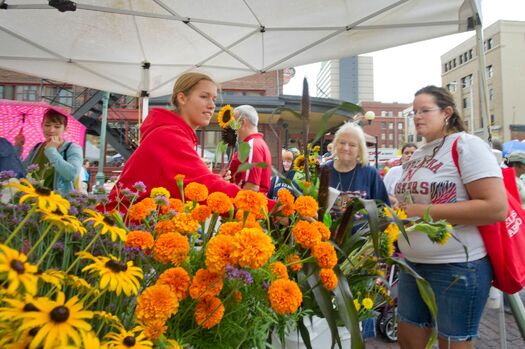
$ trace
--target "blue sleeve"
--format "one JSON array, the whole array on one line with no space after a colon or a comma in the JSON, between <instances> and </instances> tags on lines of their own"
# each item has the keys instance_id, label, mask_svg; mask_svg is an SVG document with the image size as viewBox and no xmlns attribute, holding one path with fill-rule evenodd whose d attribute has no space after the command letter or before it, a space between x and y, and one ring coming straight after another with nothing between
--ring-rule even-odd
<instances>
[{"instance_id":1,"label":"blue sleeve","mask_svg":"<svg viewBox=\"0 0 525 349\"><path fill-rule=\"evenodd\" d=\"M44 152L50 163L58 174L66 180L72 181L79 175L83 160L82 149L76 144L72 143L67 151L67 162L63 157L56 148L52 147L47 148Z\"/></svg>"},{"instance_id":2,"label":"blue sleeve","mask_svg":"<svg viewBox=\"0 0 525 349\"><path fill-rule=\"evenodd\" d=\"M370 167L371 171L372 185L371 184L372 189L372 193L371 197L374 199L380 200L384 202L386 204L390 206L390 202L388 194L385 186L382 179L376 169L372 167Z\"/></svg>"}]
</instances>

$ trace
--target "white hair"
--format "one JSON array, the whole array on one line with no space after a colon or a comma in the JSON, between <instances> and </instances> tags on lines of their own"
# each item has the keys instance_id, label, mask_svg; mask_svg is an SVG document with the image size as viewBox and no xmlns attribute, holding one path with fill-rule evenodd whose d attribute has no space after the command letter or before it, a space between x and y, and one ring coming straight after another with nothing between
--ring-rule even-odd
<instances>
[{"instance_id":1,"label":"white hair","mask_svg":"<svg viewBox=\"0 0 525 349\"><path fill-rule=\"evenodd\" d=\"M239 114L237 115L239 119L244 117L245 119L249 121L250 124L256 127L258 126L259 117L257 112L255 108L253 106L249 105L242 105L235 108L234 109L234 115Z\"/></svg>"},{"instance_id":2,"label":"white hair","mask_svg":"<svg viewBox=\"0 0 525 349\"><path fill-rule=\"evenodd\" d=\"M367 165L369 161L368 156L368 149L366 145L365 136L363 131L361 127L352 122L345 122L337 131L334 136L332 143L334 144L334 148L333 152L335 157L337 158L337 144L341 135L344 134L349 134L357 138L359 148L358 153L358 157L357 161L363 165Z\"/></svg>"}]
</instances>

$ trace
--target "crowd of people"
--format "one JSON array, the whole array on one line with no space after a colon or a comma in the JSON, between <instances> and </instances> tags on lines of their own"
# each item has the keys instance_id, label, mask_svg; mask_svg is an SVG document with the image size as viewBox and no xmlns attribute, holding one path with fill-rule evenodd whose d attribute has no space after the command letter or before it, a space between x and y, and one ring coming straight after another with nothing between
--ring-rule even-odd
<instances>
[{"instance_id":1,"label":"crowd of people","mask_svg":"<svg viewBox=\"0 0 525 349\"><path fill-rule=\"evenodd\" d=\"M473 348L482 312L487 299L492 277L491 266L477 226L505 220L507 210L506 196L499 164L487 144L477 137L466 133L462 119L449 92L441 87L428 86L416 92L413 104L414 122L418 133L427 143L419 148L414 144L405 144L401 150L400 165L389 170L384 178L369 163L365 136L361 127L351 122L341 125L324 155L319 157L319 165L329 167L330 185L339 195L330 213L335 217L344 211L350 199L355 197L379 200L388 205L404 209L408 217L423 217L427 211L435 219L444 219L453 224L455 239L451 239L444 245L433 244L424 234L408 233L409 241L400 236L398 246L409 266L430 283L437 300L437 324L440 348ZM192 72L184 74L176 81L171 98L172 110L153 108L141 127L141 144L125 163L121 176L108 198L113 202L124 203L126 199L119 190L132 187L134 183L142 181L147 189L141 196L147 197L151 188L164 187L175 197L180 196L174 175L185 175L184 183L196 182L206 185L210 193L219 191L233 197L242 189L258 191L275 200L280 189L286 188L295 193L299 189L294 183L293 161L298 155L290 150L282 150L281 175L271 177L272 157L263 135L258 130L259 117L254 107L245 105L234 108L233 116L239 124L238 139L251 145L247 163L266 163L266 167L253 166L240 171L239 154L235 154L229 171L214 173L198 154L196 130L209 125L216 108L219 85L206 75ZM82 151L79 145L66 141L63 136L67 125L67 117L51 109L45 114L42 124L45 141L34 146L22 165L18 156L25 142L19 138L15 147L1 138L0 170L11 169L20 177L24 177L28 165L36 164L44 170L40 178L44 186L65 194L75 188L75 179L80 176L85 190L89 181L88 162L83 162ZM416 280L408 273L401 272L398 296L399 342L402 348L423 348L430 337L433 318L419 293ZM518 177L525 174L525 152L516 152L507 157L506 165L514 168ZM453 142L457 142L461 175L453 162L451 151ZM525 187L519 179L521 197L525 200Z\"/></svg>"}]
</instances>

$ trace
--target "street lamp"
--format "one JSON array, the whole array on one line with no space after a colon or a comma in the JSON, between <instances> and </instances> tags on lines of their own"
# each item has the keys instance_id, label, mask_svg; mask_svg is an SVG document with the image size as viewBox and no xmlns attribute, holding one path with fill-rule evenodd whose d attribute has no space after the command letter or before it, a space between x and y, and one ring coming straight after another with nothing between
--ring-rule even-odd
<instances>
[{"instance_id":1,"label":"street lamp","mask_svg":"<svg viewBox=\"0 0 525 349\"><path fill-rule=\"evenodd\" d=\"M375 118L375 113L372 111L367 111L364 116L364 118L368 121L368 125L371 125L372 122Z\"/></svg>"}]
</instances>

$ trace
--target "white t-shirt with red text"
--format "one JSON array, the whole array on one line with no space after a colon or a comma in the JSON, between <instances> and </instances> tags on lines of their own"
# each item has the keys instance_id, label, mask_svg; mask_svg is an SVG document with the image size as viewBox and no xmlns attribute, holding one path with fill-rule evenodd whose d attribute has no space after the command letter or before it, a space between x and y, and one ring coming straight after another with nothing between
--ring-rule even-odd
<instances>
[{"instance_id":1,"label":"white t-shirt with red text","mask_svg":"<svg viewBox=\"0 0 525 349\"><path fill-rule=\"evenodd\" d=\"M433 151L442 142L442 138L433 141L416 150L410 160L403 165L403 173L400 180L395 187L395 195L400 202L405 202L409 193L414 203L427 204L439 204L459 202L469 200L468 194L464 185L479 179L491 177L502 177L501 170L488 145L476 136L462 132L447 136L443 145L431 159ZM471 225L456 225L454 229L454 236L459 239L461 243L451 237L445 245L434 243L422 232L412 232L408 234L410 246L401 233L398 242L401 251L407 259L413 262L435 264L442 263L465 262L467 258L462 242L468 248L468 261L480 259L487 254L477 226ZM461 170L461 178L452 158L452 144L460 136L457 146L459 166Z\"/></svg>"}]
</instances>

